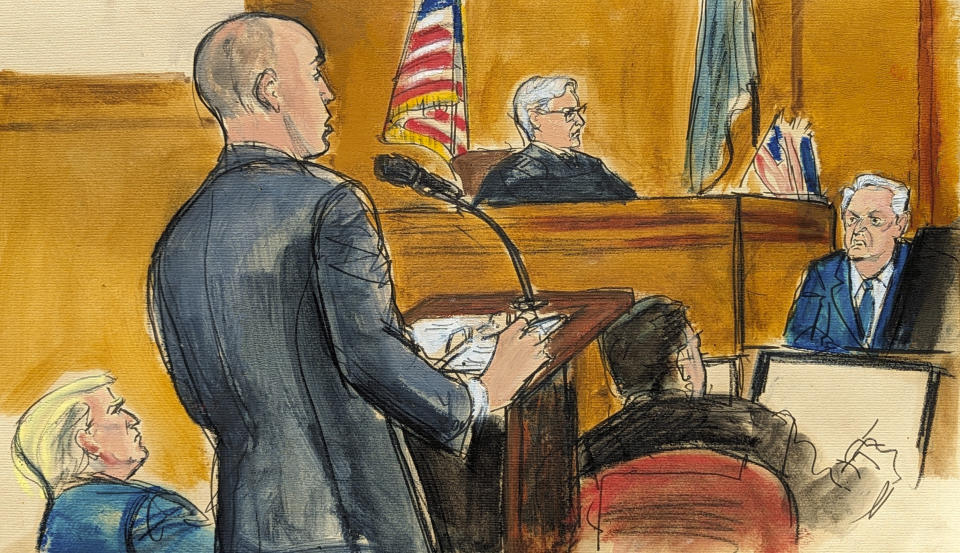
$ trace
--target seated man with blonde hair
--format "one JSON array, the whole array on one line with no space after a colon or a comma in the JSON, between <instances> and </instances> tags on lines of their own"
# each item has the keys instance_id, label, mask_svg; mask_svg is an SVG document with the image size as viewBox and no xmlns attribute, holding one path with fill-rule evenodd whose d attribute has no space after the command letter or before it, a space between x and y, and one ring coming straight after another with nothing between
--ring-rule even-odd
<instances>
[{"instance_id":1,"label":"seated man with blonde hair","mask_svg":"<svg viewBox=\"0 0 960 553\"><path fill-rule=\"evenodd\" d=\"M171 491L129 479L147 460L148 451L141 443L138 418L125 408L123 399L114 395L110 388L115 379L109 375L101 374L77 379L50 392L33 404L19 420L12 444L13 462L22 476L40 486L47 504L39 532L38 549L46 553L89 553L169 552L188 553L213 551L213 531L207 518L185 498Z\"/></svg>"}]
</instances>

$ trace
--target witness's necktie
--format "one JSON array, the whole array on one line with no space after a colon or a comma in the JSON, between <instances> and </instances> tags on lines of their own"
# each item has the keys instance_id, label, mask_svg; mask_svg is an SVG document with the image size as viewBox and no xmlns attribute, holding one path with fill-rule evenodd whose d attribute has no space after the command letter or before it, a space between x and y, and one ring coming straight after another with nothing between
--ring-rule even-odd
<instances>
[{"instance_id":1,"label":"witness's necktie","mask_svg":"<svg viewBox=\"0 0 960 553\"><path fill-rule=\"evenodd\" d=\"M861 340L866 339L868 333L871 327L875 310L875 301L873 293L875 279L870 278L863 281L862 285L864 290L863 296L859 305L858 313L861 327Z\"/></svg>"}]
</instances>

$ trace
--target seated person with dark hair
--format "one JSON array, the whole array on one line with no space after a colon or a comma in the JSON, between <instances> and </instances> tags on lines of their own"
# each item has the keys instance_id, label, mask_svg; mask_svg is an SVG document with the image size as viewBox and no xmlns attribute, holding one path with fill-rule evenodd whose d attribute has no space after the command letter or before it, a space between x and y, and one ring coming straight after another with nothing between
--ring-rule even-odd
<instances>
[{"instance_id":1,"label":"seated person with dark hair","mask_svg":"<svg viewBox=\"0 0 960 553\"><path fill-rule=\"evenodd\" d=\"M786 412L774 413L762 405L724 394L692 398L704 389L697 376L703 372L698 339L687 321L683 305L660 295L639 300L630 311L611 325L600 337L601 348L624 404L623 409L581 436L578 454L582 494L582 510L588 522L583 532L600 532L602 541L636 539L638 528L655 533L662 525L682 534L701 523L694 508L687 512L679 506L669 518L644 521L603 516L607 526L597 526L598 509L609 509L616 493L630 501L645 501L652 494L668 492L633 488L646 480L641 476L631 481L639 465L657 466L657 461L649 456L665 455L672 464L686 452L698 461L682 469L683 474L702 470L709 479L708 465L733 465L731 458L746 466L748 461L755 476L775 489L777 478L787 488L796 505L800 524L809 529L830 528L854 521L871 509L882 491L892 463L891 454L868 444L864 438L857 437L846 460L818 460L813 442L797 430L796 421ZM612 475L619 489L602 492L604 478ZM677 501L705 501L664 497L662 501L677 505ZM733 525L729 532L751 532L747 527ZM580 539L596 543L596 538L583 534ZM789 525L791 515L776 524ZM602 505L594 504L597 497L605 498ZM788 532L782 525L777 532Z\"/></svg>"},{"instance_id":2,"label":"seated person with dark hair","mask_svg":"<svg viewBox=\"0 0 960 553\"><path fill-rule=\"evenodd\" d=\"M706 385L705 371L699 348L699 336L688 322L684 304L664 296L649 296L638 301L600 336L600 343L615 383L628 402L643 397L650 397L673 392L680 393L687 392L696 397L703 396Z\"/></svg>"},{"instance_id":3,"label":"seated person with dark hair","mask_svg":"<svg viewBox=\"0 0 960 553\"><path fill-rule=\"evenodd\" d=\"M638 197L630 185L608 169L602 161L579 151L582 130L585 125L585 104L580 104L577 94L577 81L568 77L543 77L535 76L522 83L516 92L513 104L515 122L529 144L526 148L511 155L493 167L484 179L473 203L487 202L492 205L508 205L528 203L547 203L628 200Z\"/></svg>"}]
</instances>

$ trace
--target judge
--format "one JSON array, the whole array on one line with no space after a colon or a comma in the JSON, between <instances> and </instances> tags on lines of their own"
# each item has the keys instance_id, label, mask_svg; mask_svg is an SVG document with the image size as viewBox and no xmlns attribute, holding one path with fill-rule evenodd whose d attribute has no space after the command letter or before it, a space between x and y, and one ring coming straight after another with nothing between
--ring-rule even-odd
<instances>
[{"instance_id":1,"label":"judge","mask_svg":"<svg viewBox=\"0 0 960 553\"><path fill-rule=\"evenodd\" d=\"M625 200L636 199L636 194L627 182L609 170L601 160L580 151L582 131L585 125L586 104L581 104L577 92L577 82L568 76L546 77L535 76L522 83L516 92L513 104L515 123L529 143L527 147L509 156L493 167L484 179L474 200L475 204L486 202L492 205L509 205L527 203L544 203Z\"/></svg>"}]
</instances>

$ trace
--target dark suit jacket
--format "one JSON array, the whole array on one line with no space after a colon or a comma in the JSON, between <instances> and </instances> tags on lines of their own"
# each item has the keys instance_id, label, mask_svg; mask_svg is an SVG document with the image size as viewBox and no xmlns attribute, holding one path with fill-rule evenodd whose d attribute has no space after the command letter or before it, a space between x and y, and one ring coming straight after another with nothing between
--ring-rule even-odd
<instances>
[{"instance_id":1,"label":"dark suit jacket","mask_svg":"<svg viewBox=\"0 0 960 553\"><path fill-rule=\"evenodd\" d=\"M653 395L649 400L628 402L622 409L583 435L578 443L578 461L581 476L590 476L630 460L662 451L695 447L713 450L735 456L745 456L776 471L782 467L789 442L791 427L788 421L760 405L740 398L708 395L700 399L691 399L680 393L671 391L663 394Z\"/></svg>"},{"instance_id":2,"label":"dark suit jacket","mask_svg":"<svg viewBox=\"0 0 960 553\"><path fill-rule=\"evenodd\" d=\"M960 225L955 223L952 227L930 227L919 229L911 242L910 251L903 273L911 277L903 281L887 328L891 337L891 345L894 349L933 350L954 351L960 341L960 319L957 315L960 310Z\"/></svg>"},{"instance_id":3,"label":"dark suit jacket","mask_svg":"<svg viewBox=\"0 0 960 553\"><path fill-rule=\"evenodd\" d=\"M819 351L843 352L861 348L857 315L853 304L850 286L850 263L845 251L840 250L811 263L790 312L784 337L787 345ZM890 349L890 339L887 327L900 284L904 278L903 271L909 250L908 243L899 243L893 255L894 269L869 349Z\"/></svg>"},{"instance_id":4,"label":"dark suit jacket","mask_svg":"<svg viewBox=\"0 0 960 553\"><path fill-rule=\"evenodd\" d=\"M570 160L565 160L556 154L531 143L524 149L509 156L493 167L484 179L473 203L487 202L494 205L509 205L527 203L548 203L627 200L638 197L629 184L608 169L601 160L583 153L574 151Z\"/></svg>"},{"instance_id":5,"label":"dark suit jacket","mask_svg":"<svg viewBox=\"0 0 960 553\"><path fill-rule=\"evenodd\" d=\"M412 351L395 306L389 262L375 212L357 184L318 165L298 161L277 150L253 146L229 146L202 187L177 214L157 244L150 273L153 316L176 390L192 419L218 435L219 489L216 533L220 552L382 551L391 553L428 550L423 522L408 485L410 477L389 418L436 444L459 439L469 426L472 404L467 387L438 373Z\"/></svg>"}]
</instances>

